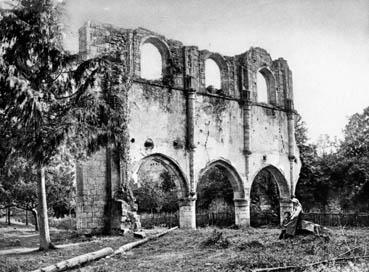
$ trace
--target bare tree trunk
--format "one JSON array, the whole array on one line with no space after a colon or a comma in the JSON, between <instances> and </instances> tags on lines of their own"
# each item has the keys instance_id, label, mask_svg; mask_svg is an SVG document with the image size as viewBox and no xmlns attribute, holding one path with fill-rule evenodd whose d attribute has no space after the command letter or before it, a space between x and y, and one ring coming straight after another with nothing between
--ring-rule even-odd
<instances>
[{"instance_id":1,"label":"bare tree trunk","mask_svg":"<svg viewBox=\"0 0 369 272\"><path fill-rule=\"evenodd\" d=\"M45 171L44 167L40 166L38 166L38 175L39 173L38 182L38 202L39 200L38 210L39 224L40 250L47 250L55 247L51 244L49 229L47 209L46 193L45 178Z\"/></svg>"},{"instance_id":2,"label":"bare tree trunk","mask_svg":"<svg viewBox=\"0 0 369 272\"><path fill-rule=\"evenodd\" d=\"M35 231L38 231L39 230L38 225L39 227L38 218L38 214L36 209L32 209L32 213L34 217L35 227Z\"/></svg>"}]
</instances>

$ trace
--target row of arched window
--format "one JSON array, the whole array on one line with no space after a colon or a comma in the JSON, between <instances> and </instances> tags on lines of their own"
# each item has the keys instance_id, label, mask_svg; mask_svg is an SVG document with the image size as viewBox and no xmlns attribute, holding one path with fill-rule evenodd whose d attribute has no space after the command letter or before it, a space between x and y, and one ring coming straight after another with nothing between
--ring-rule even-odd
<instances>
[{"instance_id":1,"label":"row of arched window","mask_svg":"<svg viewBox=\"0 0 369 272\"><path fill-rule=\"evenodd\" d=\"M141 78L152 80L157 80L162 78L163 74L163 63L162 56L160 52L156 46L149 42L145 42L141 47ZM217 90L221 90L221 73L220 68L216 62L213 59L209 58L205 60L205 87ZM266 103L270 102L270 98L268 96L268 87L266 75L260 70L257 74L256 86L257 90L257 101Z\"/></svg>"}]
</instances>

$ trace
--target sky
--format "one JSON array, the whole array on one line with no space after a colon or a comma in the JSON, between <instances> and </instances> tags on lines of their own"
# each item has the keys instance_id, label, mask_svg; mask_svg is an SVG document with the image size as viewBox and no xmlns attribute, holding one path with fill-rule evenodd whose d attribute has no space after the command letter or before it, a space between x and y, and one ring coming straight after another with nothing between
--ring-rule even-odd
<instances>
[{"instance_id":1,"label":"sky","mask_svg":"<svg viewBox=\"0 0 369 272\"><path fill-rule=\"evenodd\" d=\"M78 47L78 29L86 20L94 20L127 28L143 27L162 34L168 38L179 40L186 45L195 45L200 48L231 56L245 52L252 46L258 46L267 50L274 60L281 57L287 60L293 75L294 98L295 107L307 124L310 140L315 141L322 134L327 134L332 137L342 138L342 132L349 116L357 112L362 112L365 107L369 106L369 0L185 0L66 0L67 47L74 52Z\"/></svg>"}]
</instances>

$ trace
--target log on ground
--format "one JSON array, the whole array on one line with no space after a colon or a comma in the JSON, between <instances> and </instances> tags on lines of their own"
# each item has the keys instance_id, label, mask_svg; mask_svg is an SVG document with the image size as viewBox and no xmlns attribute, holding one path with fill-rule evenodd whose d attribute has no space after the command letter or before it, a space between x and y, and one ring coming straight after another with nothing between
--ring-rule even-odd
<instances>
[{"instance_id":1,"label":"log on ground","mask_svg":"<svg viewBox=\"0 0 369 272\"><path fill-rule=\"evenodd\" d=\"M178 228L179 227L174 227L170 229L169 229L157 234L152 236L153 237L148 237L137 241L126 244L118 248L114 253L114 255L122 253L140 245L141 245L151 240L157 239L158 238Z\"/></svg>"},{"instance_id":2,"label":"log on ground","mask_svg":"<svg viewBox=\"0 0 369 272\"><path fill-rule=\"evenodd\" d=\"M100 250L93 252L74 257L70 259L62 261L58 263L39 269L32 271L33 272L48 272L61 271L81 265L91 261L99 259L112 254L114 252L112 248L108 247L107 247Z\"/></svg>"}]
</instances>

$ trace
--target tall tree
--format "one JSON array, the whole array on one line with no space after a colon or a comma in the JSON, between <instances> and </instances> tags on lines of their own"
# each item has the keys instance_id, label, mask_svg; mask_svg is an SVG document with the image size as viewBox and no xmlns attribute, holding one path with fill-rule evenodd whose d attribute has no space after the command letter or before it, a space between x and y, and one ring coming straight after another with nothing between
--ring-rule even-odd
<instances>
[{"instance_id":1,"label":"tall tree","mask_svg":"<svg viewBox=\"0 0 369 272\"><path fill-rule=\"evenodd\" d=\"M316 145L309 142L307 134L308 130L304 121L300 117L296 123L295 135L298 148L299 148L302 165L296 189L296 195L300 200L306 210L320 206L325 207L327 203L329 186L328 181L329 180L327 171L330 167L324 167L324 160L321 160L318 154Z\"/></svg>"},{"instance_id":2,"label":"tall tree","mask_svg":"<svg viewBox=\"0 0 369 272\"><path fill-rule=\"evenodd\" d=\"M344 139L341 146L340 152L341 160L341 164L344 163L346 171L344 172L345 176L340 185L340 188L347 188L347 198L351 200L351 205L356 207L358 209L368 210L369 208L369 144L369 107L366 107L362 113L357 113L351 116L348 123L345 127L344 132Z\"/></svg>"},{"instance_id":3,"label":"tall tree","mask_svg":"<svg viewBox=\"0 0 369 272\"><path fill-rule=\"evenodd\" d=\"M324 211L333 202L339 203L335 208L352 211L367 210L369 206L368 196L369 192L369 142L368 138L369 132L369 106L361 113L357 113L351 116L344 130L344 139L340 142L336 139L330 139L326 134L321 137L316 145L307 144L306 129L303 123L298 124L296 128L296 137L300 150L302 165L296 193L307 209L312 208L319 208Z\"/></svg>"},{"instance_id":4,"label":"tall tree","mask_svg":"<svg viewBox=\"0 0 369 272\"><path fill-rule=\"evenodd\" d=\"M12 9L1 12L0 29L1 48L0 53L0 119L3 121L0 126L0 132L12 152L17 152L32 163L38 174L38 190L40 237L40 249L46 250L52 247L48 228L45 186L45 168L59 152L61 146L67 142L72 154L77 157L90 154L103 146L111 145L122 150L126 142L125 133L125 91L129 86L129 80L124 74L125 69L120 59L119 53L113 52L90 60L80 61L78 55L71 55L62 48L62 36L60 20L60 5L53 0L15 0ZM8 156L5 151L1 156Z\"/></svg>"}]
</instances>

